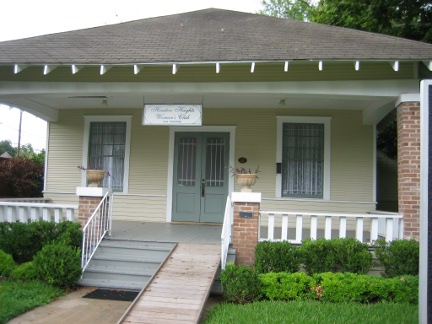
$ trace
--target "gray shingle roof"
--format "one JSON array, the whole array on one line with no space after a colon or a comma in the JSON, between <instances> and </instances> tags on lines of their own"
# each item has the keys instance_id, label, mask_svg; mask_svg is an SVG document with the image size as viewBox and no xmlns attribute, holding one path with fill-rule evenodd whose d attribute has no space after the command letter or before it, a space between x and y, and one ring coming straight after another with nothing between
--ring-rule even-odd
<instances>
[{"instance_id":1,"label":"gray shingle roof","mask_svg":"<svg viewBox=\"0 0 432 324\"><path fill-rule=\"evenodd\" d=\"M18 40L0 42L0 64L14 64L18 63L39 64L107 64L140 63L240 61L311 60L432 60L432 45L389 36L336 27L252 14L216 9L207 9L199 11L134 21L113 25L41 36Z\"/></svg>"}]
</instances>

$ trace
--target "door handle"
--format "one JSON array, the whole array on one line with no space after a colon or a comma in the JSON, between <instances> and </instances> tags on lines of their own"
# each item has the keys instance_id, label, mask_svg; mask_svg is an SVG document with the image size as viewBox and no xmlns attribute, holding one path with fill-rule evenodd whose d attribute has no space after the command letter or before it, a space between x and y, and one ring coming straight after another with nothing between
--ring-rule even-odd
<instances>
[{"instance_id":1,"label":"door handle","mask_svg":"<svg viewBox=\"0 0 432 324\"><path fill-rule=\"evenodd\" d=\"M205 195L205 179L202 179L201 182L201 197L204 197Z\"/></svg>"}]
</instances>

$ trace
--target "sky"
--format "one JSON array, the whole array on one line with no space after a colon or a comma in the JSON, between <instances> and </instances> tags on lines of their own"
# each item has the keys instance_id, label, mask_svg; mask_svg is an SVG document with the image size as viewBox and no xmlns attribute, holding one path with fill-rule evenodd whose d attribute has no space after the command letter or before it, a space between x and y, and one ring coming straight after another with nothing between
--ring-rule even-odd
<instances>
[{"instance_id":1,"label":"sky","mask_svg":"<svg viewBox=\"0 0 432 324\"><path fill-rule=\"evenodd\" d=\"M216 8L255 13L261 9L261 0L143 0L62 0L0 0L0 42L4 41L60 32L94 27L140 19L167 15L209 8ZM22 118L21 133L21 144L30 143L37 152L46 147L46 122L24 111ZM18 140L19 119L20 113L19 109L0 104L0 140L10 140L13 146L17 146Z\"/></svg>"}]
</instances>

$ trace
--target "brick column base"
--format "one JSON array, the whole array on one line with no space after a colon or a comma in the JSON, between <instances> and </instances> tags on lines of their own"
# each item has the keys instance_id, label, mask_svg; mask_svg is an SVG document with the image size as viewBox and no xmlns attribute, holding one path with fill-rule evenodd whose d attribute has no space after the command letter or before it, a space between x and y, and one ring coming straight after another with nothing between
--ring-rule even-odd
<instances>
[{"instance_id":1,"label":"brick column base","mask_svg":"<svg viewBox=\"0 0 432 324\"><path fill-rule=\"evenodd\" d=\"M86 224L88 220L93 214L95 210L109 189L108 188L92 187L77 187L76 193L79 197L78 219L82 227Z\"/></svg>"},{"instance_id":2,"label":"brick column base","mask_svg":"<svg viewBox=\"0 0 432 324\"><path fill-rule=\"evenodd\" d=\"M79 198L78 219L82 227L86 224L89 218L90 218L102 199L102 197L94 197L80 196Z\"/></svg>"},{"instance_id":3,"label":"brick column base","mask_svg":"<svg viewBox=\"0 0 432 324\"><path fill-rule=\"evenodd\" d=\"M404 238L408 239L413 238L418 239L420 226L420 213L419 209L420 199L420 106L419 102L403 102L397 108L398 146L398 211L404 216L403 220L404 226Z\"/></svg>"},{"instance_id":4,"label":"brick column base","mask_svg":"<svg viewBox=\"0 0 432 324\"><path fill-rule=\"evenodd\" d=\"M255 249L258 242L259 218L259 214L261 199L261 193L256 193L236 192L232 194L232 200L234 204L233 223L233 241L232 239L233 246L236 250L236 264L253 266L255 261Z\"/></svg>"}]
</instances>

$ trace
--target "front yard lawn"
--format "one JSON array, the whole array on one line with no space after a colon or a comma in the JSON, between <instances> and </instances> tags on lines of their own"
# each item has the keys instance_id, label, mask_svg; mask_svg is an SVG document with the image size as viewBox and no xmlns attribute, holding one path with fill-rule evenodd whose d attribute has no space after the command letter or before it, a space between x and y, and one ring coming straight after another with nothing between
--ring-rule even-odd
<instances>
[{"instance_id":1,"label":"front yard lawn","mask_svg":"<svg viewBox=\"0 0 432 324\"><path fill-rule=\"evenodd\" d=\"M0 324L6 323L11 319L32 309L49 303L56 298L64 294L64 290L50 286L46 284L36 281L26 282L7 280L0 280Z\"/></svg>"},{"instance_id":2,"label":"front yard lawn","mask_svg":"<svg viewBox=\"0 0 432 324\"><path fill-rule=\"evenodd\" d=\"M366 305L358 304L336 304L310 301L292 302L263 301L244 305L226 304L221 304L214 307L205 322L207 324L225 323L248 324L254 323L267 324L289 323L302 324L309 324L313 323L328 324L340 323L349 324L369 324L374 323L387 324L414 324L418 323L418 305L403 304L383 303Z\"/></svg>"}]
</instances>

